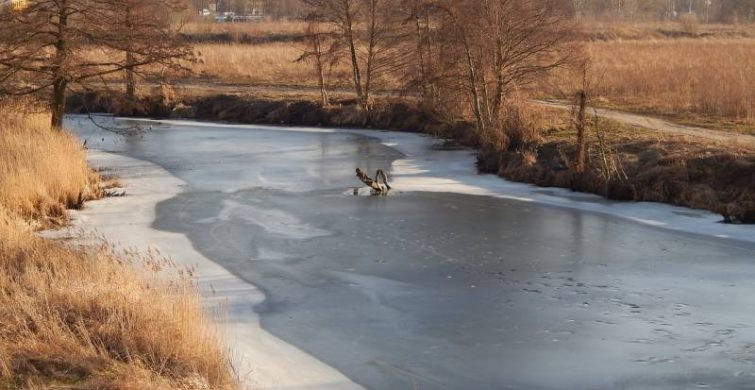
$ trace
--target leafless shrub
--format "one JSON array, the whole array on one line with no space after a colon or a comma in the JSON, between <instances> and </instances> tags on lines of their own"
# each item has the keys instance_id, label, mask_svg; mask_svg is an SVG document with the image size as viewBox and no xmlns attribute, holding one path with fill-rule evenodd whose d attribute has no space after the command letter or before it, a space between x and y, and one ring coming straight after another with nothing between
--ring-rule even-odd
<instances>
[{"instance_id":1,"label":"leafless shrub","mask_svg":"<svg viewBox=\"0 0 755 390\"><path fill-rule=\"evenodd\" d=\"M373 91L381 78L397 71L403 67L404 53L399 49L403 46L406 29L402 22L401 3L396 0L303 0L310 9L308 18L327 24L334 33L334 42L331 51L346 59L351 66L351 76L355 94L363 107L369 109L372 103Z\"/></svg>"}]
</instances>

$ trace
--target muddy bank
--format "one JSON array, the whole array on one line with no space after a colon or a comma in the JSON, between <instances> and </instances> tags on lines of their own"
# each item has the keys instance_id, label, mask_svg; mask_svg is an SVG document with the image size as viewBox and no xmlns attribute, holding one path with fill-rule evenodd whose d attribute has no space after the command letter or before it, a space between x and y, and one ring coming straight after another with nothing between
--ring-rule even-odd
<instances>
[{"instance_id":1,"label":"muddy bank","mask_svg":"<svg viewBox=\"0 0 755 390\"><path fill-rule=\"evenodd\" d=\"M737 154L720 147L704 147L688 145L678 141L646 140L627 140L616 146L617 156L623 173L606 181L600 161L591 161L584 173L580 174L569 168L568 160L576 154L576 146L567 142L548 142L539 146L536 157L514 152L480 151L481 171L495 173L510 180L532 183L536 185L569 188L576 191L594 193L616 200L658 202L711 211L721 214L725 223L755 223L755 155L748 153Z\"/></svg>"},{"instance_id":2,"label":"muddy bank","mask_svg":"<svg viewBox=\"0 0 755 390\"><path fill-rule=\"evenodd\" d=\"M524 146L513 143L510 150L498 150L483 144L482 138L470 122L445 120L442 115L402 102L382 102L371 113L360 109L350 101L343 101L328 108L310 101L267 100L226 95L188 98L180 101L172 101L161 97L143 98L134 106L128 108L121 95L77 94L68 100L68 113L105 112L116 115L161 118L181 118L254 124L371 128L423 133L450 139L461 145L478 149L478 165L481 172L497 174L509 180L565 188L602 195L610 199L658 202L712 211L721 214L726 222L755 223L755 154L750 150L734 151L730 148L681 140L672 140L625 138L612 145L621 174L607 179L603 173L605 162L600 159L589 159L585 172L577 174L572 167L576 151L573 143L562 140L550 140L546 137L541 142Z\"/></svg>"}]
</instances>

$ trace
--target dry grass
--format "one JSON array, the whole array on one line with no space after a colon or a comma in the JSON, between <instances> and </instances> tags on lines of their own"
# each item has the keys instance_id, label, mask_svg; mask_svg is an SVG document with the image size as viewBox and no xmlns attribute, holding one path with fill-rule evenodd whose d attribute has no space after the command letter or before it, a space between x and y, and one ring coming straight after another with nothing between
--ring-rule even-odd
<instances>
[{"instance_id":1,"label":"dry grass","mask_svg":"<svg viewBox=\"0 0 755 390\"><path fill-rule=\"evenodd\" d=\"M275 85L304 86L316 86L316 81L313 66L306 62L297 62L304 49L301 44L289 43L270 43L259 45L227 44L199 44L194 47L200 55L200 62L194 65L194 72L204 78L212 78L231 83L249 83ZM333 68L329 73L329 82L335 85L347 85L349 74L345 63Z\"/></svg>"},{"instance_id":2,"label":"dry grass","mask_svg":"<svg viewBox=\"0 0 755 390\"><path fill-rule=\"evenodd\" d=\"M748 131L755 122L755 38L665 39L645 38L634 40L615 40L586 42L586 51L593 62L592 71L601 105L667 116L682 122L727 130ZM201 61L194 66L195 73L204 78L235 84L252 84L314 87L316 83L311 64L296 61L303 49L302 43L267 43L258 45L228 44L199 44L195 47L201 54ZM576 88L578 75L571 71L554 74L552 86L544 87L538 92L566 97ZM642 37L649 31L679 29L678 24L614 25L613 30L630 29L624 34ZM330 71L328 78L331 88L349 88L348 64L340 63ZM706 26L706 33L722 36L748 33L750 26ZM276 30L275 23L255 27ZM592 26L589 31L600 31L609 27ZM382 88L398 87L394 82Z\"/></svg>"},{"instance_id":3,"label":"dry grass","mask_svg":"<svg viewBox=\"0 0 755 390\"><path fill-rule=\"evenodd\" d=\"M619 23L589 22L586 27L586 51L593 62L592 69L598 105L666 117L680 123L730 131L755 133L755 25L699 24L692 33L690 27L677 22ZM190 93L202 95L197 89L207 88L216 93L234 93L233 88L247 85L288 87L275 90L270 94L289 94L297 87L316 88L316 80L312 64L296 61L304 50L304 43L291 41L254 44L224 43L199 43L194 46L200 55L198 62L190 65L194 74L177 76L190 85L199 82ZM304 24L300 22L264 22L260 23L194 23L187 26L187 33L230 34L244 34L253 36L294 35L303 33ZM579 75L572 71L555 72L550 81L536 85L534 93L540 96L571 97L578 86ZM343 61L328 71L327 80L330 90L351 91L349 65ZM402 84L388 78L377 86L379 90L394 90ZM223 88L213 88L212 83L223 83ZM256 89L255 94L268 92ZM298 88L303 94L308 88Z\"/></svg>"},{"instance_id":4,"label":"dry grass","mask_svg":"<svg viewBox=\"0 0 755 390\"><path fill-rule=\"evenodd\" d=\"M680 39L674 40L617 41L593 42L587 44L586 50L592 61L592 73L594 80L594 92L601 106L626 108L636 111L688 119L703 116L709 119L707 125L724 129L752 128L755 123L755 39L715 39L709 40ZM554 75L557 91L550 92L563 96L574 90L579 75L568 72ZM692 125L700 121L691 120Z\"/></svg>"},{"instance_id":5,"label":"dry grass","mask_svg":"<svg viewBox=\"0 0 755 390\"><path fill-rule=\"evenodd\" d=\"M61 221L65 216L65 209L81 206L82 201L97 197L99 178L87 167L83 147L68 133L51 130L49 126L49 115L32 112L27 112L6 106L0 108L0 151L0 204L4 206L9 213L45 225Z\"/></svg>"},{"instance_id":6,"label":"dry grass","mask_svg":"<svg viewBox=\"0 0 755 390\"><path fill-rule=\"evenodd\" d=\"M107 247L92 249L75 249L53 242L34 237L30 232L21 230L12 219L0 215L0 309L0 388L161 389L217 389L234 387L227 354L203 311L199 296L188 277L168 279L155 272L169 263L117 253Z\"/></svg>"},{"instance_id":7,"label":"dry grass","mask_svg":"<svg viewBox=\"0 0 755 390\"><path fill-rule=\"evenodd\" d=\"M48 130L47 115L19 113L6 107L0 109L0 216L0 389L235 389L228 356L209 318L204 312L190 271L180 271L176 277L167 276L166 270L175 269L170 262L150 253L145 256L117 252L107 246L79 248L35 237L33 227L44 225L47 218L62 219L67 205L80 202L83 193L91 193L97 179L87 168L82 147L70 135Z\"/></svg>"},{"instance_id":8,"label":"dry grass","mask_svg":"<svg viewBox=\"0 0 755 390\"><path fill-rule=\"evenodd\" d=\"M755 223L755 155L752 149L727 143L666 134L626 126L608 120L590 121L586 131L586 171L576 175L576 131L567 113L534 107L525 107L522 117L535 119L522 122L506 123L504 127L508 134L520 132L520 123L525 123L524 130L536 125L540 130L540 139L536 148L518 147L507 151L481 149L478 161L480 168L486 172L497 173L505 178L548 187L552 186L599 194L614 199L659 202L712 211L721 214L728 222Z\"/></svg>"}]
</instances>

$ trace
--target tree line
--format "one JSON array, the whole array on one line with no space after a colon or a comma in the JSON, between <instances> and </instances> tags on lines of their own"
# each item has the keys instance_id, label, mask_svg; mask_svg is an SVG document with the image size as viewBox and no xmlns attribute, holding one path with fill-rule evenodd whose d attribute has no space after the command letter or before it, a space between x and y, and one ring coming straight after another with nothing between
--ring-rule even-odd
<instances>
[{"instance_id":1,"label":"tree line","mask_svg":"<svg viewBox=\"0 0 755 390\"><path fill-rule=\"evenodd\" d=\"M322 104L328 104L326 69L335 63L347 63L350 70L350 80L359 105L365 110L371 110L376 92L389 81L402 83L405 94L417 100L421 106L451 118L468 118L473 121L482 142L508 148L518 141L505 131L503 121L510 117L510 100L517 91L549 71L580 60L579 44L575 38L577 29L572 3L562 0L414 0L409 2L396 0L302 0L308 7L307 11L309 48L301 58L312 61L321 89Z\"/></svg>"},{"instance_id":2,"label":"tree line","mask_svg":"<svg viewBox=\"0 0 755 390\"><path fill-rule=\"evenodd\" d=\"M152 70L159 71L181 68L180 60L191 57L192 49L179 39L180 17L186 6L182 0L28 0L23 7L0 6L0 97L34 94L45 96L50 103L53 127L58 128L62 126L67 94L72 87L87 88L87 83L105 80L106 76L116 73L123 73L128 100L134 101L137 78Z\"/></svg>"},{"instance_id":3,"label":"tree line","mask_svg":"<svg viewBox=\"0 0 755 390\"><path fill-rule=\"evenodd\" d=\"M700 21L711 22L755 22L755 0L572 0L577 17L590 19L641 21L675 20L687 16L692 15Z\"/></svg>"},{"instance_id":4,"label":"tree line","mask_svg":"<svg viewBox=\"0 0 755 390\"><path fill-rule=\"evenodd\" d=\"M651 21L674 20L693 14L699 21L728 23L733 22L755 22L755 0L567 0L576 16L585 19L640 21ZM300 0L191 0L194 7L198 9L208 8L211 2L217 4L219 10L241 12L252 7L262 7L267 15L273 19L298 19L304 14L304 8Z\"/></svg>"}]
</instances>

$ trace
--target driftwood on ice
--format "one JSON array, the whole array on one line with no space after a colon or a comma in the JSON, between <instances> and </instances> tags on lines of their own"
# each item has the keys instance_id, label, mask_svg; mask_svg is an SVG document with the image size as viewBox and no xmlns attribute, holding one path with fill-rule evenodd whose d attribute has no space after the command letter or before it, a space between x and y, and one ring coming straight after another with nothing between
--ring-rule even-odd
<instances>
[{"instance_id":1,"label":"driftwood on ice","mask_svg":"<svg viewBox=\"0 0 755 390\"><path fill-rule=\"evenodd\" d=\"M360 169L358 167L356 170L356 176L366 185L371 188L374 193L381 194L385 194L389 192L391 188L388 184L387 176L382 169L377 170L376 174L374 179L370 177Z\"/></svg>"}]
</instances>

